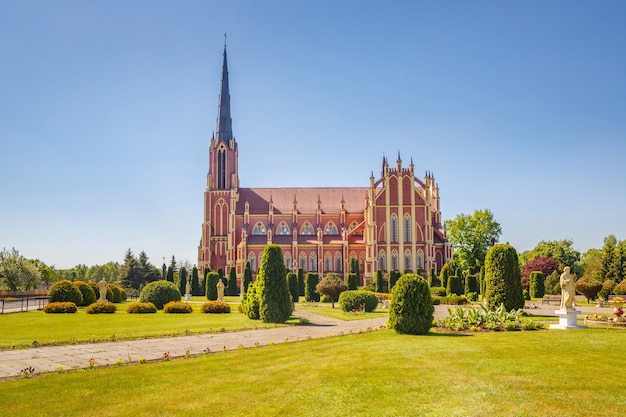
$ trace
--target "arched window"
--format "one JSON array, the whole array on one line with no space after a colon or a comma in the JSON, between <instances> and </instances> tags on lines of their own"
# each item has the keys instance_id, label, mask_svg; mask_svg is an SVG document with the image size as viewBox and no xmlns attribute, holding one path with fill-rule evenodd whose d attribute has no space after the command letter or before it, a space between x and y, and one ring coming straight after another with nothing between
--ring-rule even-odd
<instances>
[{"instance_id":1,"label":"arched window","mask_svg":"<svg viewBox=\"0 0 626 417\"><path fill-rule=\"evenodd\" d=\"M286 252L284 255L284 262L287 270L290 271L291 269L291 265L292 261L291 254L290 252Z\"/></svg>"},{"instance_id":2,"label":"arched window","mask_svg":"<svg viewBox=\"0 0 626 417\"><path fill-rule=\"evenodd\" d=\"M301 252L300 257L299 266L305 273L307 270L306 268L307 264L307 259L305 254Z\"/></svg>"},{"instance_id":3,"label":"arched window","mask_svg":"<svg viewBox=\"0 0 626 417\"><path fill-rule=\"evenodd\" d=\"M252 235L266 235L266 229L263 223L262 222L258 222L254 227L252 231Z\"/></svg>"},{"instance_id":4,"label":"arched window","mask_svg":"<svg viewBox=\"0 0 626 417\"><path fill-rule=\"evenodd\" d=\"M422 250L421 249L417 251L417 257L416 255L417 263L417 267L422 270L424 269L424 254Z\"/></svg>"},{"instance_id":5,"label":"arched window","mask_svg":"<svg viewBox=\"0 0 626 417\"><path fill-rule=\"evenodd\" d=\"M410 250L406 249L404 255L404 268L408 270L412 270L411 263L411 254Z\"/></svg>"},{"instance_id":6,"label":"arched window","mask_svg":"<svg viewBox=\"0 0 626 417\"><path fill-rule=\"evenodd\" d=\"M252 272L256 272L256 257L254 253L250 253L248 257L248 261L250 262L250 271Z\"/></svg>"},{"instance_id":7,"label":"arched window","mask_svg":"<svg viewBox=\"0 0 626 417\"><path fill-rule=\"evenodd\" d=\"M317 258L315 253L311 253L309 259L309 272L313 272L317 271Z\"/></svg>"},{"instance_id":8,"label":"arched window","mask_svg":"<svg viewBox=\"0 0 626 417\"><path fill-rule=\"evenodd\" d=\"M350 232L356 228L357 226L357 222L355 221L351 223L348 229L348 232Z\"/></svg>"},{"instance_id":9,"label":"arched window","mask_svg":"<svg viewBox=\"0 0 626 417\"><path fill-rule=\"evenodd\" d=\"M331 272L332 270L332 260L331 255L327 253L324 258L324 272Z\"/></svg>"},{"instance_id":10,"label":"arched window","mask_svg":"<svg viewBox=\"0 0 626 417\"><path fill-rule=\"evenodd\" d=\"M327 235L338 235L338 230L334 223L331 221L332 222L328 222L324 230L324 234Z\"/></svg>"},{"instance_id":11,"label":"arched window","mask_svg":"<svg viewBox=\"0 0 626 417\"><path fill-rule=\"evenodd\" d=\"M411 219L409 214L405 214L404 219L404 242L407 243L411 242Z\"/></svg>"},{"instance_id":12,"label":"arched window","mask_svg":"<svg viewBox=\"0 0 626 417\"><path fill-rule=\"evenodd\" d=\"M379 251L379 270L384 271L386 270L386 257L385 252L386 251L383 250Z\"/></svg>"},{"instance_id":13,"label":"arched window","mask_svg":"<svg viewBox=\"0 0 626 417\"><path fill-rule=\"evenodd\" d=\"M392 267L391 265L392 270L399 270L398 265L398 253L395 249L392 252L391 257L391 261Z\"/></svg>"},{"instance_id":14,"label":"arched window","mask_svg":"<svg viewBox=\"0 0 626 417\"><path fill-rule=\"evenodd\" d=\"M217 158L217 189L226 189L226 151L224 146L221 146L218 151Z\"/></svg>"},{"instance_id":15,"label":"arched window","mask_svg":"<svg viewBox=\"0 0 626 417\"><path fill-rule=\"evenodd\" d=\"M314 234L314 230L312 226L309 222L306 222L301 228L301 235L312 235Z\"/></svg>"},{"instance_id":16,"label":"arched window","mask_svg":"<svg viewBox=\"0 0 626 417\"><path fill-rule=\"evenodd\" d=\"M393 243L397 243L398 241L398 221L397 217L394 213L391 218L391 242Z\"/></svg>"},{"instance_id":17,"label":"arched window","mask_svg":"<svg viewBox=\"0 0 626 417\"><path fill-rule=\"evenodd\" d=\"M287 224L283 221L277 227L276 231L276 235L288 235L290 234L290 230Z\"/></svg>"},{"instance_id":18,"label":"arched window","mask_svg":"<svg viewBox=\"0 0 626 417\"><path fill-rule=\"evenodd\" d=\"M341 267L341 255L338 251L336 254L335 252L335 272L341 272L342 268Z\"/></svg>"}]
</instances>

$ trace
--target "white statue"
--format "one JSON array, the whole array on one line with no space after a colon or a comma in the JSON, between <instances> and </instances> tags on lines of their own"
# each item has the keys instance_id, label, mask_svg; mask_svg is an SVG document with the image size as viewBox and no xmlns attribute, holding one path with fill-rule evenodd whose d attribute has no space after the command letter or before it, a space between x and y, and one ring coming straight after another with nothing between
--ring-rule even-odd
<instances>
[{"instance_id":1,"label":"white statue","mask_svg":"<svg viewBox=\"0 0 626 417\"><path fill-rule=\"evenodd\" d=\"M98 287L100 295L99 299L96 301L100 302L104 302L108 301L107 298L108 285L107 281L103 278L98 283Z\"/></svg>"},{"instance_id":2,"label":"white statue","mask_svg":"<svg viewBox=\"0 0 626 417\"><path fill-rule=\"evenodd\" d=\"M570 267L565 267L563 272L560 277L560 287L562 291L561 297L561 301L560 310L566 310L573 309L574 302L575 298L575 288L573 279L570 273Z\"/></svg>"},{"instance_id":3,"label":"white statue","mask_svg":"<svg viewBox=\"0 0 626 417\"><path fill-rule=\"evenodd\" d=\"M224 289L225 287L221 279L219 279L217 285L216 283L216 287L218 292L218 301L223 301L224 295Z\"/></svg>"}]
</instances>

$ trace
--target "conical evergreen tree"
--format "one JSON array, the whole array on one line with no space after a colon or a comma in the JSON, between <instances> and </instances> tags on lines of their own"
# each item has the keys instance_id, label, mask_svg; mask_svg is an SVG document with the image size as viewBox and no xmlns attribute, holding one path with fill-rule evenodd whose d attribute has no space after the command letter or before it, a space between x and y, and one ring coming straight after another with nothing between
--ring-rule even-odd
<instances>
[{"instance_id":1,"label":"conical evergreen tree","mask_svg":"<svg viewBox=\"0 0 626 417\"><path fill-rule=\"evenodd\" d=\"M281 248L277 245L266 245L262 255L261 262L256 282L259 300L259 314L262 321L268 323L284 323L290 316L292 312L292 305L291 298L287 284L283 257Z\"/></svg>"},{"instance_id":2,"label":"conical evergreen tree","mask_svg":"<svg viewBox=\"0 0 626 417\"><path fill-rule=\"evenodd\" d=\"M247 293L249 285L252 283L252 279L251 266L249 261L247 261L246 264L244 272L243 285L243 290L244 294Z\"/></svg>"},{"instance_id":3,"label":"conical evergreen tree","mask_svg":"<svg viewBox=\"0 0 626 417\"><path fill-rule=\"evenodd\" d=\"M236 268L235 267L231 267L229 274L227 290L227 294L230 296L238 296L239 294L239 288L237 284Z\"/></svg>"},{"instance_id":4,"label":"conical evergreen tree","mask_svg":"<svg viewBox=\"0 0 626 417\"><path fill-rule=\"evenodd\" d=\"M199 280L198 271L197 267L194 266L192 270L191 277L191 291L192 295L197 296L202 296L203 294L200 287Z\"/></svg>"},{"instance_id":5,"label":"conical evergreen tree","mask_svg":"<svg viewBox=\"0 0 626 417\"><path fill-rule=\"evenodd\" d=\"M186 294L187 276L188 275L186 270L185 267L180 267L178 275L179 275L179 279L178 286L180 291L182 295Z\"/></svg>"},{"instance_id":6,"label":"conical evergreen tree","mask_svg":"<svg viewBox=\"0 0 626 417\"><path fill-rule=\"evenodd\" d=\"M171 265L167 268L166 280L170 282L174 283L174 271Z\"/></svg>"}]
</instances>

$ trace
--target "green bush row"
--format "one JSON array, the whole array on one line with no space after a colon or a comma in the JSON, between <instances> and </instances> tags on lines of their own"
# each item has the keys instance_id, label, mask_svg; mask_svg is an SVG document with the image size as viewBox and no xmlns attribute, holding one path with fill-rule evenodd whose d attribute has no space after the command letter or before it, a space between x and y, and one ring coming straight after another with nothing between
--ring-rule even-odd
<instances>
[{"instance_id":1,"label":"green bush row","mask_svg":"<svg viewBox=\"0 0 626 417\"><path fill-rule=\"evenodd\" d=\"M135 314L152 313L157 313L157 308L153 303L149 302L134 302L129 305L127 309L127 313Z\"/></svg>"},{"instance_id":2,"label":"green bush row","mask_svg":"<svg viewBox=\"0 0 626 417\"><path fill-rule=\"evenodd\" d=\"M217 301L211 301L204 303L201 307L201 312L204 313L218 314L223 313L231 313L231 308L229 304L225 302Z\"/></svg>"},{"instance_id":3,"label":"green bush row","mask_svg":"<svg viewBox=\"0 0 626 417\"><path fill-rule=\"evenodd\" d=\"M180 301L170 301L164 305L163 309L164 313L185 314L192 313L193 309L191 305L187 303Z\"/></svg>"},{"instance_id":4,"label":"green bush row","mask_svg":"<svg viewBox=\"0 0 626 417\"><path fill-rule=\"evenodd\" d=\"M117 307L113 303L106 301L108 302L96 302L89 305L85 310L87 314L113 313L115 313Z\"/></svg>"},{"instance_id":5,"label":"green bush row","mask_svg":"<svg viewBox=\"0 0 626 417\"><path fill-rule=\"evenodd\" d=\"M51 302L45 306L43 310L46 313L76 313L77 307L74 302Z\"/></svg>"},{"instance_id":6,"label":"green bush row","mask_svg":"<svg viewBox=\"0 0 626 417\"><path fill-rule=\"evenodd\" d=\"M340 294L338 301L341 309L346 312L356 311L360 311L364 308L366 312L371 312L375 310L378 305L378 298L373 291L355 290L353 291L345 291Z\"/></svg>"}]
</instances>

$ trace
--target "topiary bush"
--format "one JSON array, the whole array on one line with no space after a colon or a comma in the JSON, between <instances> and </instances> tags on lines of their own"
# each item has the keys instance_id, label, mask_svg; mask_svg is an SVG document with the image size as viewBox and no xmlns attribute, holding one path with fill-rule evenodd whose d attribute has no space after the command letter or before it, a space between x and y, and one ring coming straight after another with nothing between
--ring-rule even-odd
<instances>
[{"instance_id":1,"label":"topiary bush","mask_svg":"<svg viewBox=\"0 0 626 417\"><path fill-rule=\"evenodd\" d=\"M612 294L615 287L617 285L615 281L611 280L607 280L603 282L603 284L602 288L598 294L599 297L604 300L607 300L609 295Z\"/></svg>"},{"instance_id":2,"label":"topiary bush","mask_svg":"<svg viewBox=\"0 0 626 417\"><path fill-rule=\"evenodd\" d=\"M349 290L343 292L340 294L338 303L343 311L348 312L359 310L364 306L366 312L372 312L378 307L378 298L374 292L361 290Z\"/></svg>"},{"instance_id":3,"label":"topiary bush","mask_svg":"<svg viewBox=\"0 0 626 417\"><path fill-rule=\"evenodd\" d=\"M217 301L210 301L205 303L201 307L201 312L204 313L214 314L229 313L231 312L231 308L229 304L225 302Z\"/></svg>"},{"instance_id":4,"label":"topiary bush","mask_svg":"<svg viewBox=\"0 0 626 417\"><path fill-rule=\"evenodd\" d=\"M217 283L219 282L219 274L216 272L208 272L206 275L205 280L206 296L208 300L213 301L218 299Z\"/></svg>"},{"instance_id":5,"label":"topiary bush","mask_svg":"<svg viewBox=\"0 0 626 417\"><path fill-rule=\"evenodd\" d=\"M170 301L164 305L163 309L164 313L181 314L185 314L192 313L193 309L191 305L187 303L180 301Z\"/></svg>"},{"instance_id":6,"label":"topiary bush","mask_svg":"<svg viewBox=\"0 0 626 417\"><path fill-rule=\"evenodd\" d=\"M358 277L356 273L348 273L347 276L347 284L348 290L357 290L358 288Z\"/></svg>"},{"instance_id":7,"label":"topiary bush","mask_svg":"<svg viewBox=\"0 0 626 417\"><path fill-rule=\"evenodd\" d=\"M465 294L472 293L478 293L480 289L478 276L475 274L471 274L473 275L468 275L465 281L465 287L464 292Z\"/></svg>"},{"instance_id":8,"label":"topiary bush","mask_svg":"<svg viewBox=\"0 0 626 417\"><path fill-rule=\"evenodd\" d=\"M171 301L181 301L181 295L175 284L171 282L163 280L159 280L147 284L142 290L140 294L139 301L144 302L150 302L154 304L157 309L162 309L165 304Z\"/></svg>"},{"instance_id":9,"label":"topiary bush","mask_svg":"<svg viewBox=\"0 0 626 417\"><path fill-rule=\"evenodd\" d=\"M585 276L575 282L575 287L577 291L585 296L588 302L595 300L598 294L603 288L603 283L593 278L589 278Z\"/></svg>"},{"instance_id":10,"label":"topiary bush","mask_svg":"<svg viewBox=\"0 0 626 417\"><path fill-rule=\"evenodd\" d=\"M114 313L117 308L114 303L108 302L94 302L88 306L85 310L87 314Z\"/></svg>"},{"instance_id":11,"label":"topiary bush","mask_svg":"<svg viewBox=\"0 0 626 417\"><path fill-rule=\"evenodd\" d=\"M488 309L493 310L503 304L506 311L521 309L524 307L524 300L521 282L521 274L517 252L513 247L507 244L496 244L490 248L485 259L485 269L486 291L485 295L486 305Z\"/></svg>"},{"instance_id":12,"label":"topiary bush","mask_svg":"<svg viewBox=\"0 0 626 417\"><path fill-rule=\"evenodd\" d=\"M77 307L75 303L71 302L52 302L43 307L43 311L46 313L77 313Z\"/></svg>"},{"instance_id":13,"label":"topiary bush","mask_svg":"<svg viewBox=\"0 0 626 417\"><path fill-rule=\"evenodd\" d=\"M392 299L389 312L389 324L391 328L395 329L397 333L404 334L413 334L415 335L428 333L433 324L434 316L434 307L429 288L427 282L421 277L415 274L405 274L399 279L394 288L392 294Z\"/></svg>"},{"instance_id":14,"label":"topiary bush","mask_svg":"<svg viewBox=\"0 0 626 417\"><path fill-rule=\"evenodd\" d=\"M543 298L545 294L545 277L543 273L539 271L532 271L529 276L529 293L531 298Z\"/></svg>"},{"instance_id":15,"label":"topiary bush","mask_svg":"<svg viewBox=\"0 0 626 417\"><path fill-rule=\"evenodd\" d=\"M242 313L246 314L250 319L257 320L260 318L259 311L259 301L257 295L257 286L255 282L249 284L248 289L242 301L241 305Z\"/></svg>"},{"instance_id":16,"label":"topiary bush","mask_svg":"<svg viewBox=\"0 0 626 417\"><path fill-rule=\"evenodd\" d=\"M149 302L134 302L129 304L127 308L127 313L134 314L157 313L157 308L153 303Z\"/></svg>"},{"instance_id":17,"label":"topiary bush","mask_svg":"<svg viewBox=\"0 0 626 417\"><path fill-rule=\"evenodd\" d=\"M48 294L50 298L50 302L70 302L76 305L81 305L83 298L82 294L79 288L72 282L68 280L60 280L53 284Z\"/></svg>"},{"instance_id":18,"label":"topiary bush","mask_svg":"<svg viewBox=\"0 0 626 417\"><path fill-rule=\"evenodd\" d=\"M613 291L614 294L617 295L626 295L626 280L623 280L623 281L614 286Z\"/></svg>"},{"instance_id":19,"label":"topiary bush","mask_svg":"<svg viewBox=\"0 0 626 417\"><path fill-rule=\"evenodd\" d=\"M74 281L74 285L76 285L80 291L82 296L82 301L80 306L88 306L93 303L97 301L96 295L91 285L85 282L81 281Z\"/></svg>"},{"instance_id":20,"label":"topiary bush","mask_svg":"<svg viewBox=\"0 0 626 417\"><path fill-rule=\"evenodd\" d=\"M298 283L297 278L298 280L297 274L290 271L287 275L286 280L287 278L287 283L293 304L299 301L299 294Z\"/></svg>"},{"instance_id":21,"label":"topiary bush","mask_svg":"<svg viewBox=\"0 0 626 417\"><path fill-rule=\"evenodd\" d=\"M447 295L462 295L461 285L461 281L459 276L453 275L448 277L447 288L446 293L447 291Z\"/></svg>"},{"instance_id":22,"label":"topiary bush","mask_svg":"<svg viewBox=\"0 0 626 417\"><path fill-rule=\"evenodd\" d=\"M319 282L319 275L316 273L310 272L305 275L305 302L319 302L321 296L316 292L315 288Z\"/></svg>"},{"instance_id":23,"label":"topiary bush","mask_svg":"<svg viewBox=\"0 0 626 417\"><path fill-rule=\"evenodd\" d=\"M109 283L107 291L107 300L113 303L121 303L127 300L127 294L125 289L114 283Z\"/></svg>"},{"instance_id":24,"label":"topiary bush","mask_svg":"<svg viewBox=\"0 0 626 417\"><path fill-rule=\"evenodd\" d=\"M291 297L287 284L284 262L280 246L273 244L265 246L261 259L256 283L257 287L257 294L259 301L259 311L260 319L266 323L284 323L290 316L293 310Z\"/></svg>"},{"instance_id":25,"label":"topiary bush","mask_svg":"<svg viewBox=\"0 0 626 417\"><path fill-rule=\"evenodd\" d=\"M431 287L430 290L431 295L442 296L446 296L447 292L446 288L439 286L433 286L435 287Z\"/></svg>"}]
</instances>

